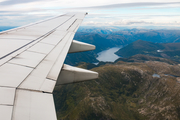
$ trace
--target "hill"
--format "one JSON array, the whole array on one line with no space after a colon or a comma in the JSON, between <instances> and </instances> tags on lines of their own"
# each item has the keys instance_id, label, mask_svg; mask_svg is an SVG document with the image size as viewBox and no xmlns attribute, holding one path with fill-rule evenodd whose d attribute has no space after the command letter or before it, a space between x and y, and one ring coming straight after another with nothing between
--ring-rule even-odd
<instances>
[{"instance_id":1,"label":"hill","mask_svg":"<svg viewBox=\"0 0 180 120\"><path fill-rule=\"evenodd\" d=\"M116 52L117 55L125 57L129 57L137 54L150 54L148 53L152 52L156 53L158 51L156 50L163 49L165 48L160 44L158 43L149 42L141 40L138 40L128 45L121 49Z\"/></svg>"},{"instance_id":2,"label":"hill","mask_svg":"<svg viewBox=\"0 0 180 120\"><path fill-rule=\"evenodd\" d=\"M100 62L95 58L97 57L97 53L102 52L100 51L106 50L113 47L118 46L125 45L131 42L127 40L127 39L121 36L117 35L102 35L98 34L90 33L77 32L74 38L76 40L87 43L92 44L96 46L96 49L92 51L77 53L72 53L67 55L65 62L67 64L73 65L77 65L80 61L81 62L95 63Z\"/></svg>"},{"instance_id":3,"label":"hill","mask_svg":"<svg viewBox=\"0 0 180 120\"><path fill-rule=\"evenodd\" d=\"M128 58L120 58L115 61L115 63L119 61L130 62L140 62L153 61L157 61L167 63L173 65L175 65L179 63L174 61L173 61L169 59L159 57L155 57L141 54L137 54Z\"/></svg>"},{"instance_id":4,"label":"hill","mask_svg":"<svg viewBox=\"0 0 180 120\"><path fill-rule=\"evenodd\" d=\"M114 31L113 34L118 35L124 36L126 39L134 41L141 39L141 40L148 41L156 43L171 43L176 42L177 39L180 38L180 30L169 30L161 29L163 30L147 29L139 29L133 28L135 29L125 29L117 31Z\"/></svg>"},{"instance_id":5,"label":"hill","mask_svg":"<svg viewBox=\"0 0 180 120\"><path fill-rule=\"evenodd\" d=\"M138 40L134 42L117 51L116 54L120 56L127 57L125 58L130 57L137 54L142 54L151 56L160 57L166 58L178 61L179 63L180 61L180 43L155 43L146 41Z\"/></svg>"},{"instance_id":6,"label":"hill","mask_svg":"<svg viewBox=\"0 0 180 120\"><path fill-rule=\"evenodd\" d=\"M119 35L104 35L95 33L91 33L77 32L75 35L74 39L79 41L88 43L92 44L96 46L96 48L93 52L97 53L112 47L123 45L130 44L128 43L132 42L123 37Z\"/></svg>"},{"instance_id":7,"label":"hill","mask_svg":"<svg viewBox=\"0 0 180 120\"><path fill-rule=\"evenodd\" d=\"M74 38L74 39L79 40L83 42L90 43L96 45L96 50L94 51L69 55L68 56L65 62L72 65L76 65L80 62L96 63L97 61L96 56L97 58L97 53L110 48L119 46L123 45L127 45L135 41L140 40L148 41L150 42L145 42L139 46L138 47L141 47L137 53L137 48L137 46L135 51L129 51L132 49L127 49L122 53L125 57L129 57L136 54L144 54L158 57L162 57L171 59L179 61L179 55L180 51L178 50L168 50L163 52L165 53L157 53L157 50L167 47L161 44L164 43L177 43L178 44L180 36L180 30L162 30L142 29L131 29L116 27L80 27ZM125 54L126 51L130 53ZM151 53L147 53L145 52L150 52L151 50ZM83 59L82 55L83 56L85 57ZM151 42L153 43L148 43Z\"/></svg>"},{"instance_id":8,"label":"hill","mask_svg":"<svg viewBox=\"0 0 180 120\"><path fill-rule=\"evenodd\" d=\"M178 40L180 37L180 30L162 29L156 30L158 29L137 29L135 28L131 29L124 27L117 27L113 26L107 27L109 26L99 27L91 27L83 26L78 29L79 32L93 33L97 33L103 35L101 34L108 35L119 35L124 37L129 41L133 41L131 42L141 39L147 41L153 42L156 43L169 43L178 42Z\"/></svg>"},{"instance_id":9,"label":"hill","mask_svg":"<svg viewBox=\"0 0 180 120\"><path fill-rule=\"evenodd\" d=\"M180 119L180 115L179 111L180 107L180 77L178 77L180 72L180 66L176 65L172 65L162 62L152 61L148 61L144 63L128 63L120 61L113 65L111 64L101 66L93 69L99 73L99 77L97 80L80 83L60 86L56 86L54 93L55 102L58 118L58 120L93 120L97 119L106 120L136 120L169 119ZM155 73L161 77L154 77L153 75Z\"/></svg>"}]
</instances>

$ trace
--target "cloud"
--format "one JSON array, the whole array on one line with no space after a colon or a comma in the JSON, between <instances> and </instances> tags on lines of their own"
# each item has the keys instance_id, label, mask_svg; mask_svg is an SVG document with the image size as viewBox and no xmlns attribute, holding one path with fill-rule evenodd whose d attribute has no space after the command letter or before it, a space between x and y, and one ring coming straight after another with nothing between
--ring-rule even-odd
<instances>
[{"instance_id":1,"label":"cloud","mask_svg":"<svg viewBox=\"0 0 180 120\"><path fill-rule=\"evenodd\" d=\"M180 5L180 2L165 2L167 3L161 2L136 2L134 3L128 3L114 4L108 5L98 6L86 7L72 8L73 9L111 9L120 8L135 7L145 7L156 6L171 5Z\"/></svg>"},{"instance_id":2,"label":"cloud","mask_svg":"<svg viewBox=\"0 0 180 120\"><path fill-rule=\"evenodd\" d=\"M180 22L176 21L172 22L163 22L165 23L157 22L146 21L140 20L117 20L119 21L106 22L102 23L104 22L100 22L88 21L83 23L84 26L179 26L180 28Z\"/></svg>"},{"instance_id":3,"label":"cloud","mask_svg":"<svg viewBox=\"0 0 180 120\"><path fill-rule=\"evenodd\" d=\"M140 25L145 24L143 25L148 24L155 24L152 22L138 21L130 21L124 20L121 20L112 22L107 22L101 23L103 22L99 22L89 21L82 24L85 25L99 25L110 26L114 26L129 25L137 25L142 24Z\"/></svg>"},{"instance_id":4,"label":"cloud","mask_svg":"<svg viewBox=\"0 0 180 120\"><path fill-rule=\"evenodd\" d=\"M180 16L179 10L180 10L180 4L179 0L172 0L172 2L168 2L168 0L146 0L147 2L140 2L143 0L134 0L132 4L132 0L121 1L117 0L110 0L112 1L106 0L93 0L85 2L82 2L82 0L64 0L66 1L58 0L5 0L0 0L0 15L1 17L0 26L5 24L14 25L12 24L19 25L24 25L35 21L54 16L58 15L62 13L71 12L89 12L89 14L84 20L83 25L87 25L114 26L122 26L120 25L128 26L141 25L139 26L148 25L165 25L166 22L169 25L179 25L180 20L179 16ZM160 9L155 10L150 8L154 8L155 7ZM171 9L166 8L171 6ZM87 7L81 7L85 5ZM175 11L174 7L177 7ZM177 23L173 22L177 20Z\"/></svg>"},{"instance_id":5,"label":"cloud","mask_svg":"<svg viewBox=\"0 0 180 120\"><path fill-rule=\"evenodd\" d=\"M12 5L24 3L29 3L39 1L44 1L42 0L8 0L0 2L0 5Z\"/></svg>"},{"instance_id":6,"label":"cloud","mask_svg":"<svg viewBox=\"0 0 180 120\"><path fill-rule=\"evenodd\" d=\"M5 15L1 17L0 18L1 18L0 21L0 26L20 26L25 25L39 21L49 18L50 16L37 15L33 14L34 15L29 14L29 15L16 14L16 16L13 16L13 14L11 15Z\"/></svg>"},{"instance_id":7,"label":"cloud","mask_svg":"<svg viewBox=\"0 0 180 120\"><path fill-rule=\"evenodd\" d=\"M153 22L139 21L132 21L120 20L121 21L112 22L113 25L135 25L139 24L137 25L142 24L140 25L145 24L155 24Z\"/></svg>"}]
</instances>

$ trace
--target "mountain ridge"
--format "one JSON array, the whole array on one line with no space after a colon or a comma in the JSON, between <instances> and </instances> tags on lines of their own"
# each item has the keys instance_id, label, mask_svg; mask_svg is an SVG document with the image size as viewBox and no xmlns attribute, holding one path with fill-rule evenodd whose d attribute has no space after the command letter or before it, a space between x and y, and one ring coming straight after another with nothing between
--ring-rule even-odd
<instances>
[{"instance_id":1,"label":"mountain ridge","mask_svg":"<svg viewBox=\"0 0 180 120\"><path fill-rule=\"evenodd\" d=\"M170 59L180 62L180 43L155 43L146 41L138 40L134 42L117 51L115 54L117 54L117 55L125 57L125 58L130 57L137 54L141 54L157 57L167 58Z\"/></svg>"}]
</instances>

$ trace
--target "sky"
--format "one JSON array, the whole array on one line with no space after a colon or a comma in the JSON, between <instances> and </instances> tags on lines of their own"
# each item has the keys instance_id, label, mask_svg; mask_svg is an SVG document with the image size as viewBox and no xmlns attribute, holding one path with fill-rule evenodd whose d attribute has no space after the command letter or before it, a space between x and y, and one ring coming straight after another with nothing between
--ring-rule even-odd
<instances>
[{"instance_id":1,"label":"sky","mask_svg":"<svg viewBox=\"0 0 180 120\"><path fill-rule=\"evenodd\" d=\"M31 0L0 0L0 26L20 26L35 22L55 16L69 12L88 12L88 14L83 21L82 26L114 26L123 27L142 28L146 27L157 28L180 28L180 0L87 0Z\"/></svg>"}]
</instances>

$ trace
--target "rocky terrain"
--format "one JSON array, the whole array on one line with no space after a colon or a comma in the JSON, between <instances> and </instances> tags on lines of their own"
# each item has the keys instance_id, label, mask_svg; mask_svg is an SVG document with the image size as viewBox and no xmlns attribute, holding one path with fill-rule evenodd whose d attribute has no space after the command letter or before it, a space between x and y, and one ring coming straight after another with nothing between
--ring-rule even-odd
<instances>
[{"instance_id":1,"label":"rocky terrain","mask_svg":"<svg viewBox=\"0 0 180 120\"><path fill-rule=\"evenodd\" d=\"M156 61L134 62L130 62L118 61L113 64L108 64L93 68L92 70L99 72L99 78L96 80L73 84L60 86L56 86L54 91L54 95L56 107L57 112L58 120L146 120L180 120L180 65L176 64L169 64L164 62ZM159 76L152 76L155 74ZM82 67L86 65L81 65Z\"/></svg>"}]
</instances>

